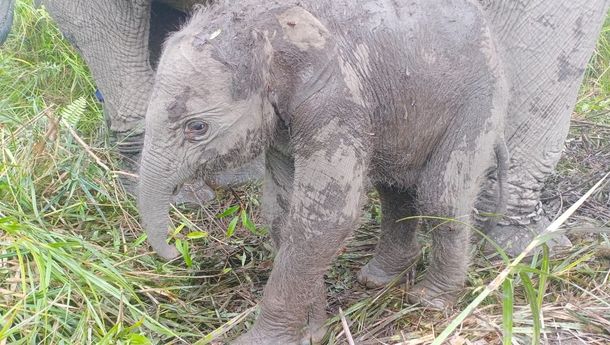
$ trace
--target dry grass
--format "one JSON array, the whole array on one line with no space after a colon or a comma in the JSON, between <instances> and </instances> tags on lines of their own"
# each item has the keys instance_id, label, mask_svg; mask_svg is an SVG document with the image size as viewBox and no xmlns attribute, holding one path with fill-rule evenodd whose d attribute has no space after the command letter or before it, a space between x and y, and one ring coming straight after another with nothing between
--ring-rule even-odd
<instances>
[{"instance_id":1,"label":"dry grass","mask_svg":"<svg viewBox=\"0 0 610 345\"><path fill-rule=\"evenodd\" d=\"M100 108L93 96L94 88L84 63L62 39L45 14L20 1L15 31L0 52L0 156L0 344L83 344L212 343L241 333L253 323L256 305L272 264L272 252L266 237L248 231L241 221L241 210L256 223L258 219L258 188L254 186L223 194L200 210L175 210L172 214L185 255L183 260L165 264L149 254L133 202L118 186L112 147L107 142ZM551 258L541 254L531 264L517 264L499 290L490 292L449 337L447 344L498 344L508 340L514 344L530 344L535 333L543 344L610 344L610 241L606 233L610 227L610 181L606 181L562 227L569 230L576 246ZM363 214L363 222L326 276L330 315L327 344L347 344L350 338L357 344L429 344L508 266L502 262L491 262L476 254L468 285L454 311L438 312L407 304L405 286L397 285L374 291L364 289L356 282L355 273L371 257L379 229L379 206L373 195ZM605 174L610 166L610 122L608 115L610 46L607 28L586 79L564 159L545 190L544 201L550 214L560 214L573 204ZM239 218L233 236L225 234L235 215ZM234 215L217 217L237 205Z\"/></svg>"}]
</instances>

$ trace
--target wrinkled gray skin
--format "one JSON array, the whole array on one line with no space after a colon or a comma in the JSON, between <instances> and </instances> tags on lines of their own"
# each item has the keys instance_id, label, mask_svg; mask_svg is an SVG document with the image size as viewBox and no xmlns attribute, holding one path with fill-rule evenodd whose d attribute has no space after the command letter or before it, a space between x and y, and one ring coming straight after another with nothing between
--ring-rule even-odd
<instances>
[{"instance_id":1,"label":"wrinkled gray skin","mask_svg":"<svg viewBox=\"0 0 610 345\"><path fill-rule=\"evenodd\" d=\"M539 206L539 196L545 179L553 170L559 158L584 70L607 11L608 0L532 0L526 1L480 0L497 41L512 90L506 122L506 138L511 157L509 173L507 217L487 233L512 255L518 254L534 235L545 228L549 222ZM44 0L45 4L62 30L80 49L105 97L105 109L110 127L118 139L118 148L126 161L137 161L142 146L143 120L152 84L152 69L165 33L176 28L184 14L155 3L151 11L151 1L127 1L109 0L102 3L77 0ZM476 208L482 213L494 211L497 197L493 172ZM9 0L0 4L0 41L9 28L13 1ZM198 0L165 0L164 2L180 10L187 9ZM194 188L200 197L185 195L185 200L196 198L209 199L207 189L199 182Z\"/></svg>"},{"instance_id":2,"label":"wrinkled gray skin","mask_svg":"<svg viewBox=\"0 0 610 345\"><path fill-rule=\"evenodd\" d=\"M523 250L535 235L545 229L550 222L540 207L540 194L545 180L553 171L560 157L568 132L571 116L587 63L594 49L596 40L608 11L609 0L543 0L517 1L481 0L497 41L511 87L505 134L511 158L506 191L508 205L505 219L488 231L487 235L505 249L509 255L516 256ZM488 182L476 208L483 213L494 210L495 182L492 177ZM570 243L565 238L558 243Z\"/></svg>"},{"instance_id":3,"label":"wrinkled gray skin","mask_svg":"<svg viewBox=\"0 0 610 345\"><path fill-rule=\"evenodd\" d=\"M251 330L234 342L238 344L292 344L318 337L325 318L325 290L323 275L347 236L357 227L367 176L380 193L383 214L381 247L388 247L362 271L360 279L365 282L387 268L383 260L389 258L404 270L415 262L420 254L413 223L395 223L402 217L421 214L466 220L462 223L430 221L433 242L428 269L422 281L413 286L409 301L442 308L451 303L465 281L469 249L469 216L487 171L495 165L494 150L502 151L504 126L509 91L494 40L478 3L467 0L416 0L401 4L382 4L373 0L287 1L280 5L261 0L219 3L195 15L188 25L168 40L159 65L147 114L138 204L149 242L161 257L171 259L179 253L166 242L171 191L197 171L207 177L227 168L237 167L264 152L266 159L263 205L277 253L271 275L265 288L259 316Z\"/></svg>"}]
</instances>

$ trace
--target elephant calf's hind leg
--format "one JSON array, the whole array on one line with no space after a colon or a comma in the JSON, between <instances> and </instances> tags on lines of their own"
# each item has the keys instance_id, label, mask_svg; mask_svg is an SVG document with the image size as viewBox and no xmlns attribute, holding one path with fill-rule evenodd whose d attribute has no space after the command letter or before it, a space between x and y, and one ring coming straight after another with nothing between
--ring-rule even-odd
<instances>
[{"instance_id":1,"label":"elephant calf's hind leg","mask_svg":"<svg viewBox=\"0 0 610 345\"><path fill-rule=\"evenodd\" d=\"M417 220L412 219L400 221L403 218L415 215L415 190L401 191L388 186L379 185L377 188L381 202L382 214L381 234L375 255L368 264L364 266L358 275L359 282L370 288L384 286L399 275L404 274L401 279L409 284L413 282L415 277L415 269L420 253L420 248L416 238Z\"/></svg>"}]
</instances>

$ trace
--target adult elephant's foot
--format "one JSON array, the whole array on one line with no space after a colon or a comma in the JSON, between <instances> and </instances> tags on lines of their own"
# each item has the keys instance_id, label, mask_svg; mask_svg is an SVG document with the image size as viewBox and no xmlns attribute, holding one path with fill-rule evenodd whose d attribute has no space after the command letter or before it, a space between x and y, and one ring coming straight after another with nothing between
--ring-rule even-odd
<instances>
[{"instance_id":1,"label":"adult elephant's foot","mask_svg":"<svg viewBox=\"0 0 610 345\"><path fill-rule=\"evenodd\" d=\"M532 221L529 225L511 224L498 224L486 233L487 236L510 257L515 257L521 254L535 237L546 230L550 222L546 217L541 217L538 221ZM568 247L572 245L569 239L564 234L559 234L550 238L545 242L552 253L561 248ZM498 252L497 248L489 241L485 241L482 252L486 255L492 255ZM532 255L537 252L534 250L528 254Z\"/></svg>"},{"instance_id":2,"label":"adult elephant's foot","mask_svg":"<svg viewBox=\"0 0 610 345\"><path fill-rule=\"evenodd\" d=\"M267 333L257 329L252 329L229 344L234 345L279 345L283 344L290 345L302 345L299 341L293 338L284 336L280 336Z\"/></svg>"},{"instance_id":3,"label":"adult elephant's foot","mask_svg":"<svg viewBox=\"0 0 610 345\"><path fill-rule=\"evenodd\" d=\"M295 339L294 337L269 334L264 333L254 329L243 335L230 343L232 345L309 345L316 345L321 343L325 334L325 328L319 328L318 330L312 333L310 332L306 332L305 336L300 340Z\"/></svg>"},{"instance_id":4,"label":"adult elephant's foot","mask_svg":"<svg viewBox=\"0 0 610 345\"><path fill-rule=\"evenodd\" d=\"M414 283L416 275L416 265L418 261L418 256L404 261L403 264L395 265L390 265L382 263L377 257L373 257L360 271L357 276L357 280L362 284L368 288L377 288L385 286L395 279L400 275L399 283L405 283L410 286Z\"/></svg>"},{"instance_id":5,"label":"adult elephant's foot","mask_svg":"<svg viewBox=\"0 0 610 345\"><path fill-rule=\"evenodd\" d=\"M408 292L408 301L413 304L418 304L430 308L442 310L452 307L455 303L458 295L462 288L458 286L452 287L446 287L440 288L437 284L425 278L424 280L414 285Z\"/></svg>"},{"instance_id":6,"label":"adult elephant's foot","mask_svg":"<svg viewBox=\"0 0 610 345\"><path fill-rule=\"evenodd\" d=\"M255 327L229 344L234 345L302 345L319 344L322 338L314 339L314 335L306 336L300 339L294 335L280 334L269 332L263 329ZM325 335L322 332L322 337Z\"/></svg>"}]
</instances>

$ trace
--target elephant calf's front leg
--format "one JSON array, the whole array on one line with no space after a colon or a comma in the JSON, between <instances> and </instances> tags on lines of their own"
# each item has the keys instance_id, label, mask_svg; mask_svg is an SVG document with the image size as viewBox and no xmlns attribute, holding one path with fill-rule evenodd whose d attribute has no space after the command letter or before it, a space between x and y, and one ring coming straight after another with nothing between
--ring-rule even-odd
<instances>
[{"instance_id":1,"label":"elephant calf's front leg","mask_svg":"<svg viewBox=\"0 0 610 345\"><path fill-rule=\"evenodd\" d=\"M290 209L290 202L294 172L294 161L284 149L287 146L282 147L272 146L267 150L265 157L265 172L262 201L264 218L270 229L271 238L276 249L279 249L281 242L281 235L280 233Z\"/></svg>"},{"instance_id":2,"label":"elephant calf's front leg","mask_svg":"<svg viewBox=\"0 0 610 345\"><path fill-rule=\"evenodd\" d=\"M245 335L237 340L236 344L299 344L303 340L312 338L315 342L324 332L322 326L326 318L325 310L326 300L323 275L340 248L343 242L357 224L363 192L363 182L365 174L365 164L359 160L359 154L354 147L333 145L330 140L331 148L305 155L296 153L294 179L289 213L279 235L281 239L279 249L270 278L265 288L260 314L253 328Z\"/></svg>"}]
</instances>

